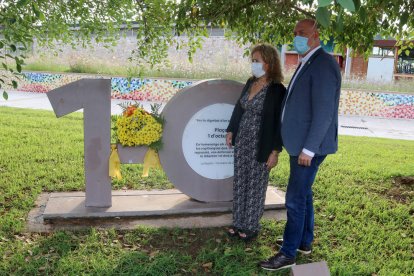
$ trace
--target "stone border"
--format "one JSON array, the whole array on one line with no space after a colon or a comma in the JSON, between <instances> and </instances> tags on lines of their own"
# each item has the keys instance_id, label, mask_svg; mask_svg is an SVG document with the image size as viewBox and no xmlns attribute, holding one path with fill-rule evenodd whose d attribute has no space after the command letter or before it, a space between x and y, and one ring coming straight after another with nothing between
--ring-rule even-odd
<instances>
[{"instance_id":1,"label":"stone border","mask_svg":"<svg viewBox=\"0 0 414 276\"><path fill-rule=\"evenodd\" d=\"M115 216L116 214L101 208L89 208L90 214L86 212L84 216L80 213L76 216L61 210L55 210L55 216L50 216L54 211L50 209L53 206L48 206L51 200L60 208L59 203L67 204L71 204L70 199L75 199L73 207L82 207L84 212L87 208L77 201L85 201L85 192L43 193L39 195L35 203L35 207L29 213L27 218L25 231L29 232L48 233L61 230L79 231L93 227L99 229L133 230L139 226L162 227L173 228L177 227L182 228L195 228L218 227L228 226L232 224L231 202L222 203L220 208L215 208L215 203L208 204L191 200L177 190L136 191L130 190L118 190L113 192L116 201L124 201L124 197L131 197L130 201L135 199L138 204L135 208L137 211L133 216L131 212L125 212L125 216ZM175 195L175 200L179 202L181 198L189 204L191 208L195 206L203 212L180 213L170 214L162 212L157 216L142 215L138 212L142 209L139 203L144 204L139 198L143 196L160 195L164 195L170 198ZM266 219L286 220L286 210L284 204L285 193L273 187L269 187L263 218ZM45 210L49 208L49 218L45 219ZM99 213L93 215L93 209ZM207 209L213 207L210 211Z\"/></svg>"}]
</instances>

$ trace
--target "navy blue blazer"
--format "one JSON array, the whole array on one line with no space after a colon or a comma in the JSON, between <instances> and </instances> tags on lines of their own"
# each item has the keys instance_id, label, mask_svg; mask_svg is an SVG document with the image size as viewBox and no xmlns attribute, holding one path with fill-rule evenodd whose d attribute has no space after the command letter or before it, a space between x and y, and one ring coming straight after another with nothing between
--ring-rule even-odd
<instances>
[{"instance_id":1,"label":"navy blue blazer","mask_svg":"<svg viewBox=\"0 0 414 276\"><path fill-rule=\"evenodd\" d=\"M313 54L300 71L292 87L290 82L287 90L291 89L290 93L287 93L283 103L285 107L281 130L283 143L290 156L298 156L301 152L303 148L313 152L317 155L325 155L335 153L338 148L338 112L341 84L341 76L339 66L335 59L321 48Z\"/></svg>"}]
</instances>

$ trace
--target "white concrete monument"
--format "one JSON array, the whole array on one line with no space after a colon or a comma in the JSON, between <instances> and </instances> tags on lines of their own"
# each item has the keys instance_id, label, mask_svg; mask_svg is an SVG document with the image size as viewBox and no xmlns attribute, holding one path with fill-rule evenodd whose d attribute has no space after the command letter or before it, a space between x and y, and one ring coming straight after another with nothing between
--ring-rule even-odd
<instances>
[{"instance_id":1,"label":"white concrete monument","mask_svg":"<svg viewBox=\"0 0 414 276\"><path fill-rule=\"evenodd\" d=\"M180 91L167 103L163 111L163 115L166 121L163 132L164 147L159 153L162 166L169 180L183 193L197 200L209 202L218 201L228 201L232 199L233 165L233 150L226 147L225 142L226 129L235 103L240 95L243 86L239 82L224 80L208 80L199 82ZM111 180L108 175L110 150L110 96L111 84L109 79L82 79L51 91L47 94L56 115L60 117L80 109L84 108L84 145L86 189L86 197L85 206L90 207L111 207ZM142 147L123 147L118 147L121 163L142 163L145 151Z\"/></svg>"}]
</instances>

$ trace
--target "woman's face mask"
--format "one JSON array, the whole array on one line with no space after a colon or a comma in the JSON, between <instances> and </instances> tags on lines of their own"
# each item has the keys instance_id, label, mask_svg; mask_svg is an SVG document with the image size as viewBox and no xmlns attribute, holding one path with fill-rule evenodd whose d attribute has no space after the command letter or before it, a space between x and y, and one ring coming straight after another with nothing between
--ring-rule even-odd
<instances>
[{"instance_id":1,"label":"woman's face mask","mask_svg":"<svg viewBox=\"0 0 414 276\"><path fill-rule=\"evenodd\" d=\"M259 78L265 75L266 72L265 71L263 68L263 64L259 62L252 62L251 65L251 70L253 75L257 78Z\"/></svg>"}]
</instances>

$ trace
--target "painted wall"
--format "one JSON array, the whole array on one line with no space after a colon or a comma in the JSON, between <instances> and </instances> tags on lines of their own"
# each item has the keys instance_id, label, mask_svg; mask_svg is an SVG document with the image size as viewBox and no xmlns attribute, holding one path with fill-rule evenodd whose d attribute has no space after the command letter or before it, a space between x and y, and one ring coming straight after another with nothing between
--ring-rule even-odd
<instances>
[{"instance_id":1,"label":"painted wall","mask_svg":"<svg viewBox=\"0 0 414 276\"><path fill-rule=\"evenodd\" d=\"M193 83L195 81L179 80L155 79L145 79L133 78L129 81L127 78L119 77L111 77L111 95L113 99L119 99L156 102L166 102L177 92L184 87ZM96 75L72 74L53 74L45 73L25 72L22 79L19 84L18 90L22 91L44 93L56 88L83 78L103 78Z\"/></svg>"},{"instance_id":2,"label":"painted wall","mask_svg":"<svg viewBox=\"0 0 414 276\"><path fill-rule=\"evenodd\" d=\"M368 81L387 82L392 82L393 78L394 66L394 58L382 57L370 57L368 63L367 75L367 79Z\"/></svg>"},{"instance_id":3,"label":"painted wall","mask_svg":"<svg viewBox=\"0 0 414 276\"><path fill-rule=\"evenodd\" d=\"M378 117L389 118L414 119L414 95L402 94L381 93L377 93L357 91L352 91L342 90L340 100L339 113L342 115L354 115Z\"/></svg>"},{"instance_id":4,"label":"painted wall","mask_svg":"<svg viewBox=\"0 0 414 276\"><path fill-rule=\"evenodd\" d=\"M343 90L341 96L339 111L340 115L350 115L369 116L389 118L395 118L414 119L414 95L383 93L377 93L347 90ZM133 78L130 83L127 78L113 77L111 81L112 90L111 94L113 99L120 99L144 101L159 102L166 102L176 93L182 88L192 84L196 80L178 80L156 79L141 79ZM81 78L100 78L100 76L92 75L70 74L54 74L25 72L22 79L19 84L18 90L32 92L44 93L61 86L77 80Z\"/></svg>"}]
</instances>

